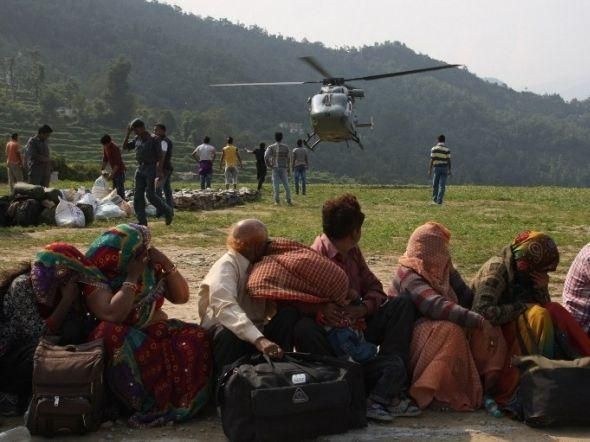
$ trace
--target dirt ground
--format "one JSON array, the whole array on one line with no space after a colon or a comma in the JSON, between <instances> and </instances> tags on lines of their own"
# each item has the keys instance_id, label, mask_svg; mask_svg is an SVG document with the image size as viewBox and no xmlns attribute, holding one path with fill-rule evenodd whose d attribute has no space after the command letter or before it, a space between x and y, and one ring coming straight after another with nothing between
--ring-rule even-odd
<instances>
[{"instance_id":1,"label":"dirt ground","mask_svg":"<svg viewBox=\"0 0 590 442\"><path fill-rule=\"evenodd\" d=\"M347 442L383 440L419 441L429 439L445 441L501 441L508 440L531 441L561 441L590 440L590 429L576 428L541 430L530 428L523 424L504 418L493 418L483 411L468 413L426 411L422 416L415 418L398 418L391 424L371 424L365 429L352 431L345 434L320 438L319 441L330 441ZM202 441L213 442L226 440L222 430L221 423L214 410L211 406L192 421L181 425L145 430L136 430L128 428L124 422L106 422L97 433L80 438L65 438L62 440L112 441L130 441L134 440L153 441ZM176 306L167 303L164 308L169 317L195 322L197 309L196 295L200 282L211 266L225 251L221 248L196 248L162 247L163 251L177 264L178 268L190 283L192 297L188 305ZM391 256L367 256L367 261L377 276L387 285L390 279L395 257ZM0 261L30 260L37 248L12 250L10 256L4 255L0 256ZM0 432L22 424L20 417L2 420ZM560 293L564 275L556 275L556 283L552 288L552 293ZM2 439L0 434L0 440L17 440L13 439ZM83 251L84 245L78 244Z\"/></svg>"}]
</instances>

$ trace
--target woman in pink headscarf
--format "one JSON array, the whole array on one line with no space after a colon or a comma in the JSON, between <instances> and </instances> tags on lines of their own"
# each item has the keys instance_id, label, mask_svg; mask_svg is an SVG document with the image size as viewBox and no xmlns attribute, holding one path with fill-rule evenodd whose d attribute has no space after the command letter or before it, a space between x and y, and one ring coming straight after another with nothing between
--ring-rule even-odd
<instances>
[{"instance_id":1,"label":"woman in pink headscarf","mask_svg":"<svg viewBox=\"0 0 590 442\"><path fill-rule=\"evenodd\" d=\"M432 404L442 408L450 408L457 411L469 411L477 409L482 405L483 394L492 388L505 360L506 346L499 328L495 328L481 315L471 310L474 295L453 266L449 250L450 232L444 225L429 221L415 230L409 239L406 251L399 259L399 265L394 275L390 294L410 297L422 315L415 325L410 352L410 367L412 374L410 394L422 409Z\"/></svg>"}]
</instances>

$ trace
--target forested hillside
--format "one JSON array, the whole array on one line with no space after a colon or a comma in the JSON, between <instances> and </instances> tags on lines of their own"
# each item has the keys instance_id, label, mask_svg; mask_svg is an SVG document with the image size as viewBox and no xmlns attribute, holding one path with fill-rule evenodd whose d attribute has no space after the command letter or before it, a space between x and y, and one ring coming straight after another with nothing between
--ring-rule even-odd
<instances>
[{"instance_id":1,"label":"forested hillside","mask_svg":"<svg viewBox=\"0 0 590 442\"><path fill-rule=\"evenodd\" d=\"M270 139L281 123L302 123L307 131L306 98L316 92L315 86L229 89L209 88L210 83L241 81L290 81L319 79L317 74L297 59L303 55L315 55L334 75L363 75L422 67L440 63L397 42L359 48L328 49L319 43L299 42L284 37L268 35L264 30L191 15L171 6L140 0L3 0L0 18L0 131L30 130L42 122L49 122L57 131L52 147L73 160L90 159L85 149L99 148L96 136L108 128L121 132L130 117L141 116L151 123L161 119L172 128L172 138L179 141L178 166L186 167L192 139L209 134L218 147L230 133L242 147ZM430 146L438 133L445 133L454 158L455 183L590 185L590 165L584 161L590 148L590 100L565 103L558 95L543 96L517 91L481 80L466 70L449 71L356 84L366 90L366 98L355 107L361 121L374 117L375 129L362 132L366 149L323 143L312 156L312 167L340 176L347 176L363 182L398 183L424 183ZM300 135L293 133L286 140L291 143ZM461 63L457 58L441 62Z\"/></svg>"}]
</instances>

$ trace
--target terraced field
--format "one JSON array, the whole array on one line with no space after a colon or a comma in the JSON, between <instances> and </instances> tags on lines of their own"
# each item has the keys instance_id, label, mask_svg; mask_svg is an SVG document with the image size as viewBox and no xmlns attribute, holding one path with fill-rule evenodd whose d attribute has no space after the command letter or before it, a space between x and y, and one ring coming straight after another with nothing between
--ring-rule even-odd
<instances>
[{"instance_id":1,"label":"terraced field","mask_svg":"<svg viewBox=\"0 0 590 442\"><path fill-rule=\"evenodd\" d=\"M13 132L19 133L21 144L25 145L29 137L35 134L39 126L46 123L54 129L50 139L50 146L53 157L63 157L71 168L95 167L98 174L102 158L102 147L99 141L102 135L109 133L117 144L122 143L124 136L124 124L119 128L109 128L96 125L85 127L73 119L56 117L50 120L39 121L40 107L29 92L18 92L15 102L23 106L31 117L30 122L25 124L16 121L9 115L0 111L0 142L4 141ZM197 171L198 165L191 156L194 146L189 142L178 139L173 131L170 136L174 144L173 164L177 174L176 179L180 178L194 180L199 178L189 173ZM241 154L245 166L240 173L240 182L256 182L255 157L242 150ZM341 180L325 172L313 171L310 177L312 183L329 183ZM128 177L132 177L135 162L133 152L124 152L122 156L130 169ZM218 163L214 169L219 175ZM222 146L216 146L220 152ZM4 150L0 149L2 153L0 157L4 155Z\"/></svg>"}]
</instances>

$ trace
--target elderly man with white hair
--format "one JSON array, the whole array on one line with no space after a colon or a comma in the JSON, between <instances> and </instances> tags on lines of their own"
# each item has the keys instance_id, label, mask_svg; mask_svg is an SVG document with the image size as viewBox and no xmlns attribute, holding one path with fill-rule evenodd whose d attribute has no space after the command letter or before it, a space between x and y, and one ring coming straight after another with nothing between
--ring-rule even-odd
<instances>
[{"instance_id":1,"label":"elderly man with white hair","mask_svg":"<svg viewBox=\"0 0 590 442\"><path fill-rule=\"evenodd\" d=\"M274 303L263 299L252 299L247 292L247 281L252 265L262 258L270 242L266 226L261 221L254 219L241 220L232 226L227 238L228 251L214 264L202 282L198 294L198 311L201 325L209 331L213 341L213 350L216 374L221 374L223 367L234 362L241 357L258 351L275 358L283 357L283 351L292 351L292 333L294 325L298 319L298 314L294 308L283 308L277 314Z\"/></svg>"}]
</instances>

